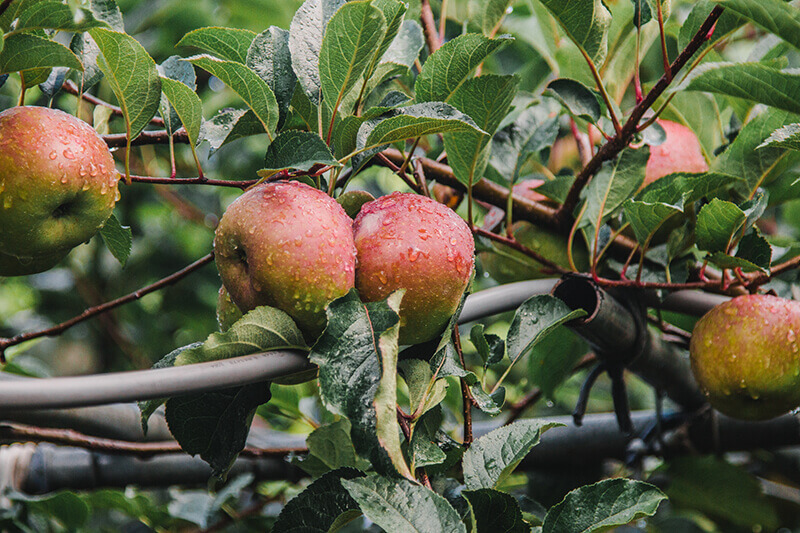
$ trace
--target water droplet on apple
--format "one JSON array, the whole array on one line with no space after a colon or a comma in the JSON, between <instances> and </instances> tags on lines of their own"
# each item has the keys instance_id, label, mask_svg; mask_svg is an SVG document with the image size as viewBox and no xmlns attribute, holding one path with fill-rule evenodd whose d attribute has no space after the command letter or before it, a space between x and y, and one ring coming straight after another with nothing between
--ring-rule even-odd
<instances>
[{"instance_id":1,"label":"water droplet on apple","mask_svg":"<svg viewBox=\"0 0 800 533\"><path fill-rule=\"evenodd\" d=\"M418 249L410 248L408 250L408 257L409 261L414 262L418 259L420 252Z\"/></svg>"},{"instance_id":2,"label":"water droplet on apple","mask_svg":"<svg viewBox=\"0 0 800 533\"><path fill-rule=\"evenodd\" d=\"M377 276L382 284L386 284L388 283L388 279L386 275L382 270Z\"/></svg>"},{"instance_id":3,"label":"water droplet on apple","mask_svg":"<svg viewBox=\"0 0 800 533\"><path fill-rule=\"evenodd\" d=\"M51 160L55 160L58 156L57 152L55 151L51 151L49 155L49 157Z\"/></svg>"},{"instance_id":4,"label":"water droplet on apple","mask_svg":"<svg viewBox=\"0 0 800 533\"><path fill-rule=\"evenodd\" d=\"M68 148L63 151L63 153L64 157L68 159L73 160L75 159L75 154L71 151L72 150Z\"/></svg>"}]
</instances>

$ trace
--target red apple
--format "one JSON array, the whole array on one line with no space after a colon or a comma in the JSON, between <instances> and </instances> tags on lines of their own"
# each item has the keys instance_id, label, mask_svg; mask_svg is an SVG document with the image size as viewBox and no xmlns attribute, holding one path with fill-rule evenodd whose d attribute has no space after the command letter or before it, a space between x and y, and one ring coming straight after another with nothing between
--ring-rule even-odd
<instances>
[{"instance_id":1,"label":"red apple","mask_svg":"<svg viewBox=\"0 0 800 533\"><path fill-rule=\"evenodd\" d=\"M431 340L441 333L456 310L469 281L474 267L474 241L467 224L452 210L428 197L409 193L394 193L364 205L354 224L355 243L358 255L356 286L362 299L366 301L381 301L398 289L407 289L400 306L400 344L415 344Z\"/></svg>"},{"instance_id":2,"label":"red apple","mask_svg":"<svg viewBox=\"0 0 800 533\"><path fill-rule=\"evenodd\" d=\"M700 319L694 328L690 345L691 362L694 374L712 406L724 414L738 418L754 420L766 419L781 415L800 405L800 346L797 338L800 333L800 302L767 295L747 295L737 297L714 308Z\"/></svg>"},{"instance_id":3,"label":"red apple","mask_svg":"<svg viewBox=\"0 0 800 533\"><path fill-rule=\"evenodd\" d=\"M259 185L247 191L229 206L219 223L214 242L216 262L225 288L236 306L244 313L262 305L275 307L289 314L306 334L314 336L321 332L326 322L325 307L333 300L344 295L354 286L355 256L351 220L339 204L325 193L302 183L293 181Z\"/></svg>"},{"instance_id":4,"label":"red apple","mask_svg":"<svg viewBox=\"0 0 800 533\"><path fill-rule=\"evenodd\" d=\"M658 120L657 123L666 131L666 138L663 143L657 146L652 146L649 158L646 167L644 186L649 184L666 175L678 172L697 173L708 171L709 167L703 155L698 138L691 129L681 124L666 120Z\"/></svg>"}]
</instances>

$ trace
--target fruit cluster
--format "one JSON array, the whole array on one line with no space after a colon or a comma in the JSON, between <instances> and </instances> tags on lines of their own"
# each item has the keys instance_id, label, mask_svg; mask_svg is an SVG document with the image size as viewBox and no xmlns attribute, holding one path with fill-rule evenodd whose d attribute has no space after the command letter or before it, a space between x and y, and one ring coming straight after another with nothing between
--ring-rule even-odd
<instances>
[{"instance_id":1,"label":"fruit cluster","mask_svg":"<svg viewBox=\"0 0 800 533\"><path fill-rule=\"evenodd\" d=\"M262 304L277 307L290 315L308 336L318 336L326 322L325 309L327 304L356 287L363 301L383 300L396 290L405 289L400 309L400 343L414 344L430 340L440 334L455 311L471 277L474 260L474 241L466 223L450 209L427 197L405 193L394 193L363 204L353 221L342 206L325 193L302 183L291 181L262 184L247 191L228 207L218 226L214 243L216 263L231 303L244 313ZM230 311L223 310L219 317L230 316ZM221 303L227 297L221 292Z\"/></svg>"},{"instance_id":2,"label":"fruit cluster","mask_svg":"<svg viewBox=\"0 0 800 533\"><path fill-rule=\"evenodd\" d=\"M43 107L24 106L11 108L0 113L0 276L26 275L47 270L63 259L72 248L90 239L108 221L119 195L118 188L119 174L115 167L113 157L103 139L86 123L62 111Z\"/></svg>"}]
</instances>

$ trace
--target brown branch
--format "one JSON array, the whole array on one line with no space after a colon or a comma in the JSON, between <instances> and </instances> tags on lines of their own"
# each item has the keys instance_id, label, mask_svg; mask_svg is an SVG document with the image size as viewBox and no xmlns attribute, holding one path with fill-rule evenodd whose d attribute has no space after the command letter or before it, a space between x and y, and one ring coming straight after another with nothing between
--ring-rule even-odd
<instances>
[{"instance_id":1,"label":"brown branch","mask_svg":"<svg viewBox=\"0 0 800 533\"><path fill-rule=\"evenodd\" d=\"M157 185L203 185L227 187L239 188L244 190L250 187L260 180L216 180L203 177L181 178L159 177L140 176L132 175L130 177L132 183L145 183Z\"/></svg>"},{"instance_id":2,"label":"brown branch","mask_svg":"<svg viewBox=\"0 0 800 533\"><path fill-rule=\"evenodd\" d=\"M38 331L19 334L10 338L0 338L0 362L5 363L4 354L5 350L10 347L32 339L48 336L56 336L77 324L107 311L139 299L146 295L175 283L205 265L213 261L214 257L213 252L184 268L152 284L137 290L124 296L97 306L88 308L78 315L55 326Z\"/></svg>"},{"instance_id":3,"label":"brown branch","mask_svg":"<svg viewBox=\"0 0 800 533\"><path fill-rule=\"evenodd\" d=\"M590 179L600 168L603 162L613 159L630 143L644 114L655 102L670 84L675 74L680 71L708 38L709 32L723 12L722 6L716 6L711 12L700 28L686 47L675 60L670 67L670 72L664 74L638 105L633 110L630 116L620 131L605 143L578 175L569 191L565 201L557 213L557 221L562 228L571 225L572 213L577 205L582 191Z\"/></svg>"},{"instance_id":4,"label":"brown branch","mask_svg":"<svg viewBox=\"0 0 800 533\"><path fill-rule=\"evenodd\" d=\"M554 273L563 274L568 271L564 268L536 252L528 248L515 239L496 234L479 227L474 227L472 232L476 235L481 236L505 245L513 249L522 253L540 263L549 269L553 270Z\"/></svg>"},{"instance_id":5,"label":"brown branch","mask_svg":"<svg viewBox=\"0 0 800 533\"><path fill-rule=\"evenodd\" d=\"M460 381L463 405L463 444L465 448L469 448L473 440L472 408L475 402L466 380L462 377ZM453 339L456 351L458 355L462 367L466 369L466 367L460 340L460 333L457 326L453 328Z\"/></svg>"},{"instance_id":6,"label":"brown branch","mask_svg":"<svg viewBox=\"0 0 800 533\"><path fill-rule=\"evenodd\" d=\"M784 273L795 269L800 268L800 255L796 256L796 257L772 267L769 274L765 273L758 274L748 282L746 286L749 291L754 291L759 287L767 283L777 276Z\"/></svg>"},{"instance_id":7,"label":"brown branch","mask_svg":"<svg viewBox=\"0 0 800 533\"><path fill-rule=\"evenodd\" d=\"M155 131L142 131L131 143L132 146L140 145L169 144L169 135L167 131L163 130ZM122 148L127 146L127 134L110 134L108 135L102 135L103 139L110 148ZM180 143L189 143L188 135L185 130L181 128L172 135L173 142Z\"/></svg>"},{"instance_id":8,"label":"brown branch","mask_svg":"<svg viewBox=\"0 0 800 533\"><path fill-rule=\"evenodd\" d=\"M185 453L177 442L133 442L88 436L71 429L56 429L44 428L15 424L3 423L0 427L0 441L11 442L47 442L61 445L79 447L85 449L107 453L123 454L144 457L167 453ZM267 448L245 447L239 455L250 457L283 457L292 453L304 453L308 451L306 447L290 448Z\"/></svg>"},{"instance_id":9,"label":"brown branch","mask_svg":"<svg viewBox=\"0 0 800 533\"><path fill-rule=\"evenodd\" d=\"M432 10L429 0L422 0L421 3L420 19L427 46L429 50L429 54L433 54L441 45Z\"/></svg>"},{"instance_id":10,"label":"brown branch","mask_svg":"<svg viewBox=\"0 0 800 533\"><path fill-rule=\"evenodd\" d=\"M93 95L80 91L76 84L70 80L66 80L63 85L63 89L68 93L79 97L92 105L105 107L111 110L114 115L121 116L125 116L121 108L105 101ZM150 119L150 123L159 126L164 126L165 124L162 118L154 116L154 117Z\"/></svg>"}]
</instances>

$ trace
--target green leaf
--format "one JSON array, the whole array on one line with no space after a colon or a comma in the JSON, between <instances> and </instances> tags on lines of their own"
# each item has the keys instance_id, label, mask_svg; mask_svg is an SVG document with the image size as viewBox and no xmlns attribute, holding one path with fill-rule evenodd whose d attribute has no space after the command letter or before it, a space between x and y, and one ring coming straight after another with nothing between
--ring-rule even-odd
<instances>
[{"instance_id":1,"label":"green leaf","mask_svg":"<svg viewBox=\"0 0 800 533\"><path fill-rule=\"evenodd\" d=\"M513 366L520 358L539 342L561 325L572 320L586 315L586 311L581 309L572 310L562 300L550 295L536 295L525 301L517 310L509 328L507 339L508 354Z\"/></svg>"},{"instance_id":2,"label":"green leaf","mask_svg":"<svg viewBox=\"0 0 800 533\"><path fill-rule=\"evenodd\" d=\"M405 479L394 480L376 476L341 481L342 485L358 503L364 514L372 521L386 531L394 531L408 533L432 533L437 532L466 533L466 529L455 509L441 496L423 486L411 482Z\"/></svg>"},{"instance_id":3,"label":"green leaf","mask_svg":"<svg viewBox=\"0 0 800 533\"><path fill-rule=\"evenodd\" d=\"M7 36L5 40L5 44L0 53L0 74L50 67L64 66L82 71L83 67L75 54L63 45L49 39L30 34L20 33Z\"/></svg>"},{"instance_id":4,"label":"green leaf","mask_svg":"<svg viewBox=\"0 0 800 533\"><path fill-rule=\"evenodd\" d=\"M718 199L714 199L701 209L697 217L696 232L696 242L698 249L712 253L716 252L727 253L735 235L743 225L746 217L744 212L737 206L730 202Z\"/></svg>"},{"instance_id":5,"label":"green leaf","mask_svg":"<svg viewBox=\"0 0 800 533\"><path fill-rule=\"evenodd\" d=\"M782 148L800 151L800 124L794 123L782 127L774 131L758 148L767 148L771 147L778 148Z\"/></svg>"},{"instance_id":6,"label":"green leaf","mask_svg":"<svg viewBox=\"0 0 800 533\"><path fill-rule=\"evenodd\" d=\"M99 232L106 246L112 254L121 264L124 267L130 254L132 245L132 232L130 226L123 226L113 213Z\"/></svg>"},{"instance_id":7,"label":"green leaf","mask_svg":"<svg viewBox=\"0 0 800 533\"><path fill-rule=\"evenodd\" d=\"M667 175L648 185L636 195L636 200L645 203L661 203L678 207L682 210L700 200L704 198L712 198L729 190L738 183L743 183L743 179L736 176L712 172L698 174L678 173Z\"/></svg>"},{"instance_id":8,"label":"green leaf","mask_svg":"<svg viewBox=\"0 0 800 533\"><path fill-rule=\"evenodd\" d=\"M781 521L774 502L765 495L757 479L744 469L712 456L703 457L677 457L669 462L666 471L671 483L665 488L671 504L680 509L694 509L737 527L751 530L756 527L766 531L772 531L780 527Z\"/></svg>"},{"instance_id":9,"label":"green leaf","mask_svg":"<svg viewBox=\"0 0 800 533\"><path fill-rule=\"evenodd\" d=\"M138 406L141 414L141 422L144 434L147 433L149 418L154 414L158 407L164 403L167 399L154 399L138 402ZM175 362L179 354L184 351L202 347L203 342L197 342L176 349L166 355L152 366L153 369L164 368L169 368L175 366Z\"/></svg>"},{"instance_id":10,"label":"green leaf","mask_svg":"<svg viewBox=\"0 0 800 533\"><path fill-rule=\"evenodd\" d=\"M659 489L652 485L642 482L618 478L601 481L592 485L581 487L569 493L561 502L550 509L545 518L541 533L597 533L610 530L646 516L654 515L660 503L667 498Z\"/></svg>"},{"instance_id":11,"label":"green leaf","mask_svg":"<svg viewBox=\"0 0 800 533\"><path fill-rule=\"evenodd\" d=\"M448 102L458 88L468 79L470 75L489 55L510 43L513 39L503 36L493 40L479 34L463 34L447 42L426 60L415 82L415 101L420 102Z\"/></svg>"},{"instance_id":12,"label":"green leaf","mask_svg":"<svg viewBox=\"0 0 800 533\"><path fill-rule=\"evenodd\" d=\"M275 95L265 81L256 74L252 69L241 63L218 59L208 55L198 55L186 59L218 78L240 96L251 109L262 124L270 140L273 141L279 118L278 104Z\"/></svg>"},{"instance_id":13,"label":"green leaf","mask_svg":"<svg viewBox=\"0 0 800 533\"><path fill-rule=\"evenodd\" d=\"M285 119L297 84L297 77L292 69L291 54L289 47L289 32L275 26L271 27L256 36L247 52L246 65L250 68L269 85L275 95L278 104L281 120Z\"/></svg>"},{"instance_id":14,"label":"green leaf","mask_svg":"<svg viewBox=\"0 0 800 533\"><path fill-rule=\"evenodd\" d=\"M200 129L203 121L202 112L202 103L198 95L189 87L183 83L166 77L161 77L161 87L164 94L172 107L177 113L186 131L191 146L194 147L199 141Z\"/></svg>"},{"instance_id":15,"label":"green leaf","mask_svg":"<svg viewBox=\"0 0 800 533\"><path fill-rule=\"evenodd\" d=\"M338 421L317 428L308 436L306 441L310 454L322 461L329 469L333 470L343 467L355 468L362 471L367 469L369 464L357 455L350 435L351 429L351 422L346 418L342 418Z\"/></svg>"},{"instance_id":16,"label":"green leaf","mask_svg":"<svg viewBox=\"0 0 800 533\"><path fill-rule=\"evenodd\" d=\"M369 65L386 31L386 21L381 11L371 5L370 0L364 0L347 3L339 9L329 22L322 43L319 61L319 68L322 96L331 110L337 110L345 94L353 88Z\"/></svg>"},{"instance_id":17,"label":"green leaf","mask_svg":"<svg viewBox=\"0 0 800 533\"><path fill-rule=\"evenodd\" d=\"M599 121L602 111L595 92L576 80L565 78L561 78L552 81L548 84L546 94L554 97L573 115L595 124Z\"/></svg>"},{"instance_id":18,"label":"green leaf","mask_svg":"<svg viewBox=\"0 0 800 533\"><path fill-rule=\"evenodd\" d=\"M542 4L556 17L572 41L590 57L595 65L599 66L604 62L608 48L608 32L612 19L611 14L602 0L581 0L566 2L562 0L541 0Z\"/></svg>"},{"instance_id":19,"label":"green leaf","mask_svg":"<svg viewBox=\"0 0 800 533\"><path fill-rule=\"evenodd\" d=\"M695 2L689 15L681 26L678 39L678 45L679 49L683 50L694 36L707 18L710 13L718 3L718 0L700 0ZM733 10L729 9L725 9L715 25L715 29L712 38L704 42L700 47L699 52L703 50L709 46L713 46L728 35L746 23L746 20Z\"/></svg>"},{"instance_id":20,"label":"green leaf","mask_svg":"<svg viewBox=\"0 0 800 533\"><path fill-rule=\"evenodd\" d=\"M180 366L190 364L220 360L274 350L294 349L301 350L308 350L302 335L292 319L283 311L267 306L261 306L248 312L225 332L212 333L202 345L182 352L177 356L174 366Z\"/></svg>"},{"instance_id":21,"label":"green leaf","mask_svg":"<svg viewBox=\"0 0 800 533\"><path fill-rule=\"evenodd\" d=\"M170 431L180 445L182 449L191 455L198 455L210 465L215 477L224 477L238 454L244 447L256 406L268 402L270 395L268 382L255 384L212 392L182 396L170 399L166 403L166 418Z\"/></svg>"},{"instance_id":22,"label":"green leaf","mask_svg":"<svg viewBox=\"0 0 800 533\"><path fill-rule=\"evenodd\" d=\"M100 50L98 65L112 89L124 116L129 142L138 136L158 110L161 94L160 78L154 61L138 41L126 34L102 28L95 28L88 31Z\"/></svg>"},{"instance_id":23,"label":"green leaf","mask_svg":"<svg viewBox=\"0 0 800 533\"><path fill-rule=\"evenodd\" d=\"M729 11L735 12L748 19L770 32L780 37L791 44L796 48L800 49L800 10L791 4L780 0L715 0Z\"/></svg>"},{"instance_id":24,"label":"green leaf","mask_svg":"<svg viewBox=\"0 0 800 533\"><path fill-rule=\"evenodd\" d=\"M380 63L401 65L410 69L413 65L424 45L424 35L421 27L416 21L410 20L404 20L400 28L396 37L383 55Z\"/></svg>"},{"instance_id":25,"label":"green leaf","mask_svg":"<svg viewBox=\"0 0 800 533\"><path fill-rule=\"evenodd\" d=\"M572 373L575 366L589 349L587 343L565 326L560 326L538 342L531 351L528 361L528 373L531 384L539 387L546 397L553 398L555 389L565 381Z\"/></svg>"},{"instance_id":26,"label":"green leaf","mask_svg":"<svg viewBox=\"0 0 800 533\"><path fill-rule=\"evenodd\" d=\"M795 96L800 92L800 75L782 71L760 63L708 63L697 68L687 83L681 85L677 90L704 91L749 100L794 113L800 113L800 104Z\"/></svg>"},{"instance_id":27,"label":"green leaf","mask_svg":"<svg viewBox=\"0 0 800 533\"><path fill-rule=\"evenodd\" d=\"M427 361L416 359L409 359L399 362L398 367L408 387L410 404L410 412L422 415L443 401L446 395L447 387L447 381L440 378L434 380L432 369Z\"/></svg>"},{"instance_id":28,"label":"green leaf","mask_svg":"<svg viewBox=\"0 0 800 533\"><path fill-rule=\"evenodd\" d=\"M360 126L356 141L357 152L353 155L358 155L353 162L354 169L358 169L383 147L391 143L435 133L442 133L462 131L473 131L482 132L470 117L460 112L452 106L439 102L428 102L395 109L380 117L366 121Z\"/></svg>"},{"instance_id":29,"label":"green leaf","mask_svg":"<svg viewBox=\"0 0 800 533\"><path fill-rule=\"evenodd\" d=\"M470 339L484 363L484 367L487 368L492 365L501 362L505 354L505 344L502 338L493 334L485 334L483 324L478 323L473 326L470 332Z\"/></svg>"},{"instance_id":30,"label":"green leaf","mask_svg":"<svg viewBox=\"0 0 800 533\"><path fill-rule=\"evenodd\" d=\"M188 62L183 60L180 56L172 56L156 67L159 73L162 78L168 78L174 81L180 82L192 90L196 90L196 77L193 65ZM181 119L174 106L170 105L169 99L164 93L161 99L159 111L165 123L165 130L171 135L183 125ZM192 105L187 105L184 114L192 115ZM202 124L202 115L200 115L200 121L197 127L199 137L199 131ZM193 145L199 140L195 137ZM164 92L163 83L162 84L162 92ZM185 106L189 102L184 102ZM178 100L182 100L179 96Z\"/></svg>"},{"instance_id":31,"label":"green leaf","mask_svg":"<svg viewBox=\"0 0 800 533\"><path fill-rule=\"evenodd\" d=\"M531 527L523 521L522 513L516 499L510 494L491 489L486 488L475 490L465 490L460 494L469 501L475 517L477 529L477 533L529 533Z\"/></svg>"},{"instance_id":32,"label":"green leaf","mask_svg":"<svg viewBox=\"0 0 800 533\"><path fill-rule=\"evenodd\" d=\"M296 12L290 26L289 44L293 69L303 90L311 103L318 105L320 100L321 81L319 72L320 52L327 25L338 9L345 4L346 0L306 0Z\"/></svg>"},{"instance_id":33,"label":"green leaf","mask_svg":"<svg viewBox=\"0 0 800 533\"><path fill-rule=\"evenodd\" d=\"M439 436L444 434L440 432L443 416L441 407L437 407L427 412L414 423L411 441L408 446L408 453L412 468L415 469L430 466L440 465L447 460L447 455L439 446Z\"/></svg>"},{"instance_id":34,"label":"green leaf","mask_svg":"<svg viewBox=\"0 0 800 533\"><path fill-rule=\"evenodd\" d=\"M530 419L524 419L496 429L474 441L463 457L464 482L469 490L496 488L503 480L509 476L516 467L540 440L541 434L553 427L564 426L561 424Z\"/></svg>"},{"instance_id":35,"label":"green leaf","mask_svg":"<svg viewBox=\"0 0 800 533\"><path fill-rule=\"evenodd\" d=\"M470 78L456 89L449 102L457 109L471 118L483 132L467 131L451 133L444 136L445 147L448 157L448 162L459 181L469 186L481 178L488 162L488 154L484 153L489 141L502 120L506 116L514 98L519 80L513 76L486 75L476 78Z\"/></svg>"},{"instance_id":36,"label":"green leaf","mask_svg":"<svg viewBox=\"0 0 800 533\"><path fill-rule=\"evenodd\" d=\"M649 241L665 222L677 214L682 214L681 210L675 206L663 203L650 203L638 201L630 199L624 205L625 218L629 222L639 244L643 245Z\"/></svg>"},{"instance_id":37,"label":"green leaf","mask_svg":"<svg viewBox=\"0 0 800 533\"><path fill-rule=\"evenodd\" d=\"M326 533L336 531L343 525L357 517L361 514L357 503L345 489L342 485L342 480L350 480L363 477L363 473L350 468L343 468L327 473L312 483L295 497L288 501L280 513L271 531L283 532Z\"/></svg>"},{"instance_id":38,"label":"green leaf","mask_svg":"<svg viewBox=\"0 0 800 533\"><path fill-rule=\"evenodd\" d=\"M277 171L285 169L294 169L302 171L308 171L316 165L326 165L341 166L331 153L328 147L318 134L296 130L289 130L278 135L273 143L268 147L265 159L265 168L259 171L260 177L268 176Z\"/></svg>"},{"instance_id":39,"label":"green leaf","mask_svg":"<svg viewBox=\"0 0 800 533\"><path fill-rule=\"evenodd\" d=\"M372 0L371 5L380 10L385 20L386 27L380 43L373 52L371 61L364 74L364 78L367 80L372 77L379 63L383 61L383 58L389 48L399 39L407 38L407 36L398 37L399 32L404 23L403 19L407 8L406 4L397 0ZM403 46L402 42L397 44Z\"/></svg>"},{"instance_id":40,"label":"green leaf","mask_svg":"<svg viewBox=\"0 0 800 533\"><path fill-rule=\"evenodd\" d=\"M508 10L514 2L511 0L485 0L479 3L479 10L474 17L474 22L481 28L484 35L490 36L496 32L499 25L505 16Z\"/></svg>"},{"instance_id":41,"label":"green leaf","mask_svg":"<svg viewBox=\"0 0 800 533\"><path fill-rule=\"evenodd\" d=\"M91 515L91 511L87 503L83 501L79 495L73 492L64 491L40 496L35 496L24 494L10 490L7 496L12 502L24 503L26 513L39 514L58 522L59 526L68 531L76 531L85 527ZM5 507L10 507L7 503Z\"/></svg>"},{"instance_id":42,"label":"green leaf","mask_svg":"<svg viewBox=\"0 0 800 533\"><path fill-rule=\"evenodd\" d=\"M768 271L771 265L772 253L772 249L769 243L756 229L743 236L737 248L736 257L747 261L754 265L763 271Z\"/></svg>"},{"instance_id":43,"label":"green leaf","mask_svg":"<svg viewBox=\"0 0 800 533\"><path fill-rule=\"evenodd\" d=\"M395 436L398 429L396 415L392 404L393 422L384 419L383 397L375 398L381 392L387 392L381 386L385 372L395 372L395 367L384 368L383 362L392 363L396 357L399 317L394 307L395 300L363 304L359 299L356 290L352 290L346 295L332 302L327 308L328 326L310 352L310 360L319 366L319 386L322 403L333 413L348 417L352 424L353 443L359 453L369 459L377 471L392 474L398 467L404 470L401 474L409 474L399 458L390 454L396 453L395 442L387 441L388 426L395 425ZM380 409L380 428L378 409Z\"/></svg>"},{"instance_id":44,"label":"green leaf","mask_svg":"<svg viewBox=\"0 0 800 533\"><path fill-rule=\"evenodd\" d=\"M100 52L99 47L88 33L74 34L69 47L79 58L84 68L79 84L85 91L97 83L104 76L97 63ZM120 32L125 31L121 13L115 0L90 0L90 8L95 18L108 24L111 29ZM14 5L21 3L15 2Z\"/></svg>"},{"instance_id":45,"label":"green leaf","mask_svg":"<svg viewBox=\"0 0 800 533\"><path fill-rule=\"evenodd\" d=\"M209 142L210 148L209 155L213 155L221 147L235 140L245 137L265 133L263 125L252 110L240 109L230 109L221 111L209 120L203 122L201 129L202 139Z\"/></svg>"},{"instance_id":46,"label":"green leaf","mask_svg":"<svg viewBox=\"0 0 800 533\"><path fill-rule=\"evenodd\" d=\"M616 160L605 164L588 185L585 190L586 209L578 227L595 226L603 222L620 208L624 202L638 190L644 181L646 163L649 157L649 147L646 146L636 150L629 148L623 150Z\"/></svg>"},{"instance_id":47,"label":"green leaf","mask_svg":"<svg viewBox=\"0 0 800 533\"><path fill-rule=\"evenodd\" d=\"M800 116L780 110L768 109L747 122L725 152L718 157L712 165L712 170L740 178L744 181L736 185L738 190L748 198L759 183L769 182L769 178L780 174L789 166L793 164L794 159L786 154L785 150L779 147L758 148L775 130L790 124L800 122ZM784 159L785 163L780 162L779 159Z\"/></svg>"},{"instance_id":48,"label":"green leaf","mask_svg":"<svg viewBox=\"0 0 800 533\"><path fill-rule=\"evenodd\" d=\"M109 26L106 22L96 19L91 10L79 7L73 7L58 0L42 0L34 3L20 13L13 32L27 31L37 29L46 29L61 30L73 32L82 32L94 27Z\"/></svg>"},{"instance_id":49,"label":"green leaf","mask_svg":"<svg viewBox=\"0 0 800 533\"><path fill-rule=\"evenodd\" d=\"M552 146L558 134L558 116L549 117L549 110L547 106L534 106L524 109L514 121L504 127L492 137L490 167L497 172L502 181L516 182L522 167L530 157L538 153L545 148ZM553 180L545 183L551 183L557 180Z\"/></svg>"},{"instance_id":50,"label":"green leaf","mask_svg":"<svg viewBox=\"0 0 800 533\"><path fill-rule=\"evenodd\" d=\"M245 29L218 27L206 27L194 30L183 36L176 46L195 47L221 59L232 61L245 64L250 46L256 36L255 32Z\"/></svg>"}]
</instances>

